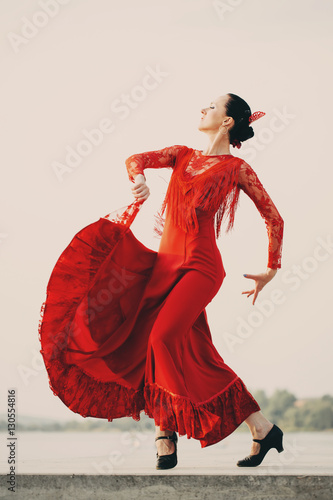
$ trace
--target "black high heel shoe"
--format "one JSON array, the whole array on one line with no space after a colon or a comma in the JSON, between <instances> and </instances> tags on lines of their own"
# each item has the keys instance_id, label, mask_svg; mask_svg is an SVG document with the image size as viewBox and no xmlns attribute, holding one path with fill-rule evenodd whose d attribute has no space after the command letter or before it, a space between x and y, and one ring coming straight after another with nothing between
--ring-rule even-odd
<instances>
[{"instance_id":1,"label":"black high heel shoe","mask_svg":"<svg viewBox=\"0 0 333 500\"><path fill-rule=\"evenodd\" d=\"M160 436L154 439L156 441L160 439L168 439L173 441L175 446L175 450L172 454L159 456L157 452L156 454L157 458L156 469L169 469L175 467L177 464L177 445L178 437L175 431L171 436Z\"/></svg>"},{"instance_id":2,"label":"black high heel shoe","mask_svg":"<svg viewBox=\"0 0 333 500\"><path fill-rule=\"evenodd\" d=\"M282 430L274 424L272 428L268 433L263 439L253 439L253 441L260 443L260 452L255 455L250 455L241 460L237 461L237 466L242 467L254 467L260 465L264 458L267 452L272 448L276 448L279 453L283 451L283 443L282 445L283 434Z\"/></svg>"}]
</instances>

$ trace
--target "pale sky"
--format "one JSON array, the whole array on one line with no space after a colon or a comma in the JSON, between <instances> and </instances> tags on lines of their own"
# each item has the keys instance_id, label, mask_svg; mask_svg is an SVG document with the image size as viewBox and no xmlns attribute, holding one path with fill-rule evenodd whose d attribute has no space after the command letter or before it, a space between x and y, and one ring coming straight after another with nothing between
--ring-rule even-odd
<instances>
[{"instance_id":1,"label":"pale sky","mask_svg":"<svg viewBox=\"0 0 333 500\"><path fill-rule=\"evenodd\" d=\"M332 129L332 2L328 0L263 0L218 2L199 0L138 1L72 0L59 2L59 11L45 14L39 1L15 0L0 3L2 79L1 84L2 159L1 262L2 344L0 369L2 406L8 388L16 387L19 413L55 417L61 420L79 418L50 391L37 331L41 303L45 300L47 282L58 258L78 230L134 200L124 161L134 153L160 149L177 143L203 150L208 144L206 136L197 130L201 108L218 96L231 92L243 96L253 111L265 111L266 115L254 124L255 136L238 150L231 148L231 154L245 158L255 171L286 222L281 269L259 295L255 307L241 292L250 286L243 273L258 273L266 270L268 241L264 222L252 201L242 192L232 234L221 234L218 243L227 275L217 295L206 309L214 343L225 361L251 390L264 389L269 394L284 387L300 398L332 394L332 272L333 254L331 133ZM131 227L137 239L156 251L160 241L153 236L153 216L161 206L171 172L167 169L145 171L151 194ZM76 149L81 140L103 122L114 126L77 164L59 177L53 165L64 162L69 148ZM125 93L132 95L131 104L124 104L127 114L118 112ZM148 73L156 84L142 93ZM247 323L247 336L239 336L239 327ZM279 303L273 303L272 294L280 296Z\"/></svg>"}]
</instances>

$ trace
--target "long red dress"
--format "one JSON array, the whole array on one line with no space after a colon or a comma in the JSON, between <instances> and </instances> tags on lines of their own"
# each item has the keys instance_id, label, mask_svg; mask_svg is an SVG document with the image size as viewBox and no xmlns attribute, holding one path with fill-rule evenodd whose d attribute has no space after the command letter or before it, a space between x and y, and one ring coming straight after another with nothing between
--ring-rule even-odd
<instances>
[{"instance_id":1,"label":"long red dress","mask_svg":"<svg viewBox=\"0 0 333 500\"><path fill-rule=\"evenodd\" d=\"M133 155L125 161L130 181L147 168L169 168L173 170L166 195L154 229L162 238L157 252L146 247L133 235L130 226L143 203L137 200L87 226L77 233L58 259L48 283L46 300L42 303L39 337L51 389L71 410L84 416L112 419L129 416L138 421L142 410L154 420L156 425L199 440L202 448L214 444L228 436L252 413L261 409L235 371L226 365L213 344L205 308L218 291L226 274L216 242L224 215L229 217L228 230L232 227L240 189L251 197L265 221L268 235L268 268L281 268L283 220L252 168L243 160L232 155L203 155L199 150L177 145L160 150Z\"/></svg>"}]
</instances>

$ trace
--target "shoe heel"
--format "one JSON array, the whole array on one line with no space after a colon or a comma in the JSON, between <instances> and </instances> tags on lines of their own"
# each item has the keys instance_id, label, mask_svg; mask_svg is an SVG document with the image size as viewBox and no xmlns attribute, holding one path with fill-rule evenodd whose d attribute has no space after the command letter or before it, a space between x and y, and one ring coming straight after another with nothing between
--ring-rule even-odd
<instances>
[{"instance_id":1,"label":"shoe heel","mask_svg":"<svg viewBox=\"0 0 333 500\"><path fill-rule=\"evenodd\" d=\"M277 453L282 453L280 452L284 451L282 440L282 434L281 437L280 441L276 446L276 450L279 452Z\"/></svg>"}]
</instances>

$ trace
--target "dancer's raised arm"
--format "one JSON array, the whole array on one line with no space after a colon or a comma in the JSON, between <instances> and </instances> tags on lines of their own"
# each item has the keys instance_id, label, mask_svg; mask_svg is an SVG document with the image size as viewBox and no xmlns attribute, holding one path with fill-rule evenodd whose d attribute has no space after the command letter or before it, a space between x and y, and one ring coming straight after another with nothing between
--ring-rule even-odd
<instances>
[{"instance_id":1,"label":"dancer's raised arm","mask_svg":"<svg viewBox=\"0 0 333 500\"><path fill-rule=\"evenodd\" d=\"M129 178L133 182L135 182L135 177L139 174L143 175L145 181L144 169L149 168L173 168L175 164L176 157L179 152L185 146L177 145L173 145L175 146L166 147L162 149L158 150L135 154L132 155L125 160L125 162Z\"/></svg>"},{"instance_id":2,"label":"dancer's raised arm","mask_svg":"<svg viewBox=\"0 0 333 500\"><path fill-rule=\"evenodd\" d=\"M166 147L162 149L158 150L135 154L132 155L125 160L127 170L130 181L134 183L134 185L131 189L133 194L138 201L145 201L150 194L149 188L146 183L146 179L144 173L144 169L149 168L173 168L175 164L176 158L179 152L185 146L175 145L174 146Z\"/></svg>"}]
</instances>

